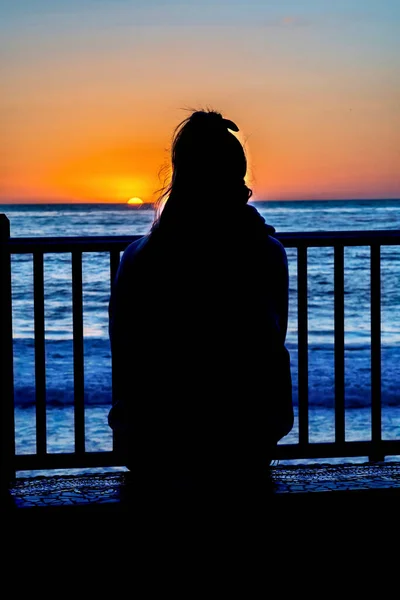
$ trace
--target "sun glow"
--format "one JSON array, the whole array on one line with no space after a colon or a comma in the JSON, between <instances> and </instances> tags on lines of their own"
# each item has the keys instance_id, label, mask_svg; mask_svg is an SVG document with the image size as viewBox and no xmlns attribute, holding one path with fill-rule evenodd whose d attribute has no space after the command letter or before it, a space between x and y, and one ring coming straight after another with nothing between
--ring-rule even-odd
<instances>
[{"instance_id":1,"label":"sun glow","mask_svg":"<svg viewBox=\"0 0 400 600\"><path fill-rule=\"evenodd\" d=\"M137 197L133 197L129 199L128 202L129 205L139 205L143 204L143 200L141 198Z\"/></svg>"}]
</instances>

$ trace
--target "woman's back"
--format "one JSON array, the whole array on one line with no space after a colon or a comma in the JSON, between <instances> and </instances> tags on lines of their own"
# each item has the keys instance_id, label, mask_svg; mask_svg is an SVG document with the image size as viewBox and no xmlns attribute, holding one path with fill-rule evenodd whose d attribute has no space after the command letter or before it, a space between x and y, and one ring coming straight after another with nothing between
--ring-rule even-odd
<instances>
[{"instance_id":1,"label":"woman's back","mask_svg":"<svg viewBox=\"0 0 400 600\"><path fill-rule=\"evenodd\" d=\"M289 356L284 346L287 322L287 264L283 246L269 235L273 232L252 206L244 205L219 222L210 215L211 226L202 228L197 225L165 234L161 227L139 243L133 244L125 253L110 306L114 369L118 384L116 393L132 427L130 453L154 470L156 464L167 472L215 472L250 469L251 464L269 463L273 437L279 438L291 428L292 417Z\"/></svg>"}]
</instances>

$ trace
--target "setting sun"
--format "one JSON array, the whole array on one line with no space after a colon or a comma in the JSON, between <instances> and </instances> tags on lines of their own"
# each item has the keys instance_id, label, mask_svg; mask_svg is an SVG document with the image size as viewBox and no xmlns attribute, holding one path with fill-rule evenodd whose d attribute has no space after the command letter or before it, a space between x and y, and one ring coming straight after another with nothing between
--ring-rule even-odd
<instances>
[{"instance_id":1,"label":"setting sun","mask_svg":"<svg viewBox=\"0 0 400 600\"><path fill-rule=\"evenodd\" d=\"M137 197L133 197L128 200L128 204L133 205L139 205L143 204L143 200Z\"/></svg>"}]
</instances>

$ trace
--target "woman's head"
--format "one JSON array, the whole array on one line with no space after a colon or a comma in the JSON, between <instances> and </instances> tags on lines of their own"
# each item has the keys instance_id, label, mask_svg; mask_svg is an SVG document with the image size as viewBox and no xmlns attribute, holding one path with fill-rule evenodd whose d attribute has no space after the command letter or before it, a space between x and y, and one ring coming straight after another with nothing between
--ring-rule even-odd
<instances>
[{"instance_id":1,"label":"woman's head","mask_svg":"<svg viewBox=\"0 0 400 600\"><path fill-rule=\"evenodd\" d=\"M159 198L159 210L168 205L168 209L187 210L192 198L212 199L214 203L219 198L227 198L234 202L245 203L250 197L252 192L245 184L245 178L247 170L247 162L244 149L240 141L231 131L237 132L238 128L235 123L225 118L218 112L211 110L199 110L194 112L177 126L173 135L171 151L171 163L172 173L171 182Z\"/></svg>"}]
</instances>

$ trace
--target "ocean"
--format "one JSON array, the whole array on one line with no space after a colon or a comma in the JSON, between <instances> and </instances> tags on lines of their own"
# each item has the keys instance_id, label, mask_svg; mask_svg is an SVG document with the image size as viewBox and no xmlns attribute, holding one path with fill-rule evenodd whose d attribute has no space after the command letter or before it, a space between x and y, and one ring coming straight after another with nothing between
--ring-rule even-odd
<instances>
[{"instance_id":1,"label":"ocean","mask_svg":"<svg viewBox=\"0 0 400 600\"><path fill-rule=\"evenodd\" d=\"M44 255L45 291L46 384L48 452L68 452L73 450L73 375L71 267L70 254ZM108 336L108 303L110 288L108 255L99 253L83 253L83 270L85 419L86 447L88 451L110 450L112 442L107 416L111 401L111 360ZM345 247L345 376L346 440L368 440L371 436L370 406L371 398L370 373L370 308L369 247ZM333 248L310 248L308 252L310 442L334 441L333 269ZM0 204L0 211L10 219L11 237L141 235L149 230L154 210L149 206L90 204ZM400 230L400 200L339 201L253 202L263 217L279 232L341 231L348 230ZM35 418L33 299L33 268L31 255L13 255L12 263L16 446L18 454L36 451ZM381 248L382 330L382 434L384 439L392 439L400 436L400 247L389 246ZM297 416L297 356L296 249L288 249L290 288L287 343L291 356L294 404ZM297 418L293 431L284 439L284 443L297 442ZM141 318L147 318L144 306Z\"/></svg>"}]
</instances>

